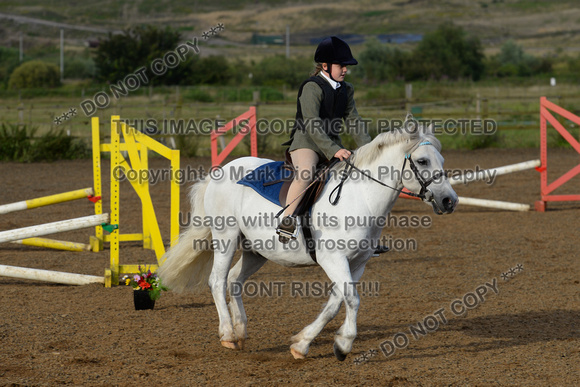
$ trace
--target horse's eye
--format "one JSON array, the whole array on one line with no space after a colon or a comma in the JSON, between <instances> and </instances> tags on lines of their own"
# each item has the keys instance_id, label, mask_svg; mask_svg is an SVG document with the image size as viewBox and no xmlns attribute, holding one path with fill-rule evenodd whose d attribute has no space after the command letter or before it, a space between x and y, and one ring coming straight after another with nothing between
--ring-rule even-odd
<instances>
[{"instance_id":1,"label":"horse's eye","mask_svg":"<svg viewBox=\"0 0 580 387\"><path fill-rule=\"evenodd\" d=\"M429 164L429 160L424 158L421 158L417 160L417 163L421 166L428 166Z\"/></svg>"}]
</instances>

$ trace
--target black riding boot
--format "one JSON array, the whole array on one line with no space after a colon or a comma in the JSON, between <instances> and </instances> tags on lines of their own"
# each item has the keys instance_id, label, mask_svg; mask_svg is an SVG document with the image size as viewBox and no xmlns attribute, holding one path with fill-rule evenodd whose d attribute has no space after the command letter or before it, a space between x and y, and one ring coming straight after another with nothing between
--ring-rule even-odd
<instances>
[{"instance_id":1,"label":"black riding boot","mask_svg":"<svg viewBox=\"0 0 580 387\"><path fill-rule=\"evenodd\" d=\"M373 255L374 256L376 257L380 255L381 254L385 253L389 251L389 247L384 245L379 245L381 246L378 246Z\"/></svg>"}]
</instances>

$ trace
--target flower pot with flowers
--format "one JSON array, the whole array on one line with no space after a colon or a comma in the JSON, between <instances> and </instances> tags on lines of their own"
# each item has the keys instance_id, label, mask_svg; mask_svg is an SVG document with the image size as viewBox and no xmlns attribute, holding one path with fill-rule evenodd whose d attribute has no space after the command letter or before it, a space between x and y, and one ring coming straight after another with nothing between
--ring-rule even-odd
<instances>
[{"instance_id":1,"label":"flower pot with flowers","mask_svg":"<svg viewBox=\"0 0 580 387\"><path fill-rule=\"evenodd\" d=\"M161 291L165 291L169 289L162 285L157 275L152 273L150 269L139 266L139 274L135 274L131 279L129 276L122 277L126 285L131 285L133 289L135 310L153 309L156 301L161 295Z\"/></svg>"}]
</instances>

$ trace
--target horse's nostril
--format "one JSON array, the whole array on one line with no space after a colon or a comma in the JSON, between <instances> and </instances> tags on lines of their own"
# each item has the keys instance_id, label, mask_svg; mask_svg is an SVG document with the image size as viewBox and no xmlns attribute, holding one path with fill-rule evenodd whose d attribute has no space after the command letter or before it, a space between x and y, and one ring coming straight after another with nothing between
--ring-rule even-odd
<instances>
[{"instance_id":1,"label":"horse's nostril","mask_svg":"<svg viewBox=\"0 0 580 387\"><path fill-rule=\"evenodd\" d=\"M445 210L448 210L446 211L453 209L453 201L449 198L447 197L443 199L442 202Z\"/></svg>"}]
</instances>

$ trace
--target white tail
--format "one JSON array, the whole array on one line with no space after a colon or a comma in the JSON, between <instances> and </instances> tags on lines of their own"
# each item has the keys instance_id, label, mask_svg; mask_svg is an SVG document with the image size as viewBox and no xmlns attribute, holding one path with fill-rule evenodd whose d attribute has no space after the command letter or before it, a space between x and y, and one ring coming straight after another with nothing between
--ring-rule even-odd
<instances>
[{"instance_id":1,"label":"white tail","mask_svg":"<svg viewBox=\"0 0 580 387\"><path fill-rule=\"evenodd\" d=\"M163 284L175 292L191 291L198 291L207 286L213 263L213 251L211 247L212 234L210 228L205 226L195 227L191 224L179 237L178 242L163 256L165 260L158 270L158 274ZM205 179L193 185L190 192L191 212L191 218L204 219L205 215L204 204L204 198L206 190L211 179L208 175Z\"/></svg>"}]
</instances>

